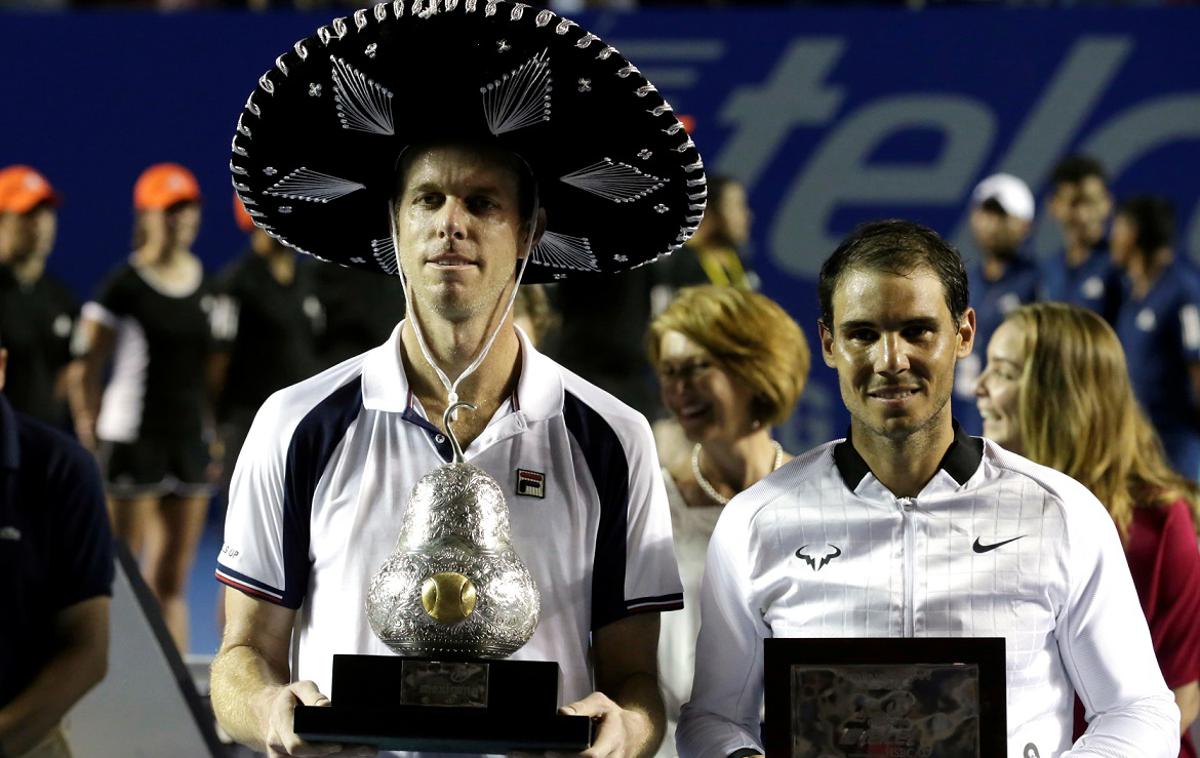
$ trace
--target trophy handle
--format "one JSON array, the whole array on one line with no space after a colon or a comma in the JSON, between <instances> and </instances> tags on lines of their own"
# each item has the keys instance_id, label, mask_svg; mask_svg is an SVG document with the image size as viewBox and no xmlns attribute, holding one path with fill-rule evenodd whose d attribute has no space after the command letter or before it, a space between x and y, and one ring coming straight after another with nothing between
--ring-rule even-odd
<instances>
[{"instance_id":1,"label":"trophy handle","mask_svg":"<svg viewBox=\"0 0 1200 758\"><path fill-rule=\"evenodd\" d=\"M463 401L459 401L450 404L446 409L442 419L444 428L451 445L452 451L452 463L459 464L464 463L464 456L459 442L451 427L451 423L458 408L465 407L473 411L477 409L476 405Z\"/></svg>"}]
</instances>

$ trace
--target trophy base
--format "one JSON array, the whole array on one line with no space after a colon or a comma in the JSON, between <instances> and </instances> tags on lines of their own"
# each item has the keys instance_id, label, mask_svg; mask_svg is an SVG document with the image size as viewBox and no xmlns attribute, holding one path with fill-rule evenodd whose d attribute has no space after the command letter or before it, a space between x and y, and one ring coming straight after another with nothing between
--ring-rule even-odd
<instances>
[{"instance_id":1,"label":"trophy base","mask_svg":"<svg viewBox=\"0 0 1200 758\"><path fill-rule=\"evenodd\" d=\"M499 753L554 750L576 752L586 749L592 742L592 720L588 717L557 714L560 678L557 662L467 659L451 660L389 656L334 655L330 707L298 706L295 710L293 729L305 741L371 745L379 749L459 753Z\"/></svg>"}]
</instances>

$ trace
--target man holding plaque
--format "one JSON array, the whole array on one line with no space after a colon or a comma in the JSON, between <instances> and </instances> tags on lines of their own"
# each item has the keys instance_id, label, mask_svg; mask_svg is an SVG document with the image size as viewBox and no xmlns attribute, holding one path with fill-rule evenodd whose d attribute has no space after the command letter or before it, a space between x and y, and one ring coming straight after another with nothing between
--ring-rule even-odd
<instances>
[{"instance_id":1,"label":"man holding plaque","mask_svg":"<svg viewBox=\"0 0 1200 758\"><path fill-rule=\"evenodd\" d=\"M391 655L364 612L372 579L395 545L415 483L459 456L494 478L502 492L514 547L541 594L541 623L513 658L561 665L564 711L596 719L590 755L649 755L660 739L663 719L655 666L659 611L681 607L668 510L648 423L639 414L542 356L512 324L511 306L518 284L629 270L677 248L699 226L706 185L699 154L666 102L620 53L551 11L489 0L427 3L396 0L334 21L280 56L251 96L240 119L231 161L235 189L261 228L298 250L344 265L402 277L411 314L385 344L272 396L259 410L234 473L218 579L228 585L226 635L213 667L213 701L220 723L235 739L273 755L319 755L353 748L351 739L316 745L295 735L293 713L341 699L329 686L334 653ZM474 589L437 576L420 598L431 617L453 621L473 613ZM457 697L476 698L475 676L464 668ZM442 413L463 401L474 404L448 428ZM439 677L434 665L420 675Z\"/></svg>"},{"instance_id":2,"label":"man holding plaque","mask_svg":"<svg viewBox=\"0 0 1200 758\"><path fill-rule=\"evenodd\" d=\"M949 401L956 362L970 354L976 328L961 257L932 230L906 221L881 221L858 228L825 262L819 280L822 349L826 363L837 370L841 392L852 419L848 437L810 450L738 496L726 508L710 542L702 599L702 621L692 699L684 708L677 735L681 756L711 758L760 754L764 640L773 637L845 638L1002 637L1005 641L1007 755L1013 758L1049 758L1053 756L1176 756L1179 713L1158 669L1117 533L1101 504L1078 482L983 440L965 435L951 418ZM1077 691L1091 722L1085 735L1072 746L1073 696Z\"/></svg>"}]
</instances>

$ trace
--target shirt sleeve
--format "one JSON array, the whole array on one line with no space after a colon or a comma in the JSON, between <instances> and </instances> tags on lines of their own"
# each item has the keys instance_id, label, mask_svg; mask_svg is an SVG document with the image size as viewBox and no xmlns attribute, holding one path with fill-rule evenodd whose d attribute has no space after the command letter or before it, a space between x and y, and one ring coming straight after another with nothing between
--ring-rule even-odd
<instances>
[{"instance_id":1,"label":"shirt sleeve","mask_svg":"<svg viewBox=\"0 0 1200 758\"><path fill-rule=\"evenodd\" d=\"M57 489L51 493L52 503L56 517L52 534L57 541L50 585L55 609L62 609L97 596L111 596L114 573L113 539L102 485L96 463L88 453L71 439L56 438L57 445L47 474L50 481L58 483Z\"/></svg>"},{"instance_id":2,"label":"shirt sleeve","mask_svg":"<svg viewBox=\"0 0 1200 758\"><path fill-rule=\"evenodd\" d=\"M280 428L286 424L286 414L277 394L267 400L257 414L239 454L230 484L223 545L217 560L215 575L217 580L250 596L294 609L300 608L307 585L298 575L300 568L307 565L307 555L297 555L300 545L287 537L294 532L287 521L294 516L285 505L285 476L290 428Z\"/></svg>"},{"instance_id":3,"label":"shirt sleeve","mask_svg":"<svg viewBox=\"0 0 1200 758\"><path fill-rule=\"evenodd\" d=\"M1179 750L1179 710L1159 670L1148 629L1116 530L1106 511L1095 498L1081 488L1064 507L1069 554L1070 588L1055 631L1063 663L1084 707L1089 726L1063 758L1090 756L1121 756L1125 758L1176 758Z\"/></svg>"},{"instance_id":4,"label":"shirt sleeve","mask_svg":"<svg viewBox=\"0 0 1200 758\"><path fill-rule=\"evenodd\" d=\"M1158 582L1155 607L1150 609L1150 633L1161 670L1168 687L1176 688L1200 679L1200 596L1200 552L1197 548L1195 528L1186 502L1176 502L1165 514L1156 561Z\"/></svg>"},{"instance_id":5,"label":"shirt sleeve","mask_svg":"<svg viewBox=\"0 0 1200 758\"><path fill-rule=\"evenodd\" d=\"M128 266L122 266L103 281L93 298L82 306L81 313L82 318L100 323L112 329L116 328L118 319L131 311L131 300L128 283Z\"/></svg>"},{"instance_id":6,"label":"shirt sleeve","mask_svg":"<svg viewBox=\"0 0 1200 758\"><path fill-rule=\"evenodd\" d=\"M763 641L771 632L755 608L748 573L750 562L748 523L742 514L731 510L737 503L736 498L721 516L709 544L700 601L701 623L695 659L696 663L691 700L683 706L676 734L677 747L681 758L725 758L749 747L754 753L762 753L759 718L763 699Z\"/></svg>"},{"instance_id":7,"label":"shirt sleeve","mask_svg":"<svg viewBox=\"0 0 1200 758\"><path fill-rule=\"evenodd\" d=\"M670 511L651 429L644 419L639 418L635 436L628 442L627 457L630 463L625 552L626 558L624 603L627 614L646 612L677 610L683 608L683 592L675 556Z\"/></svg>"}]
</instances>

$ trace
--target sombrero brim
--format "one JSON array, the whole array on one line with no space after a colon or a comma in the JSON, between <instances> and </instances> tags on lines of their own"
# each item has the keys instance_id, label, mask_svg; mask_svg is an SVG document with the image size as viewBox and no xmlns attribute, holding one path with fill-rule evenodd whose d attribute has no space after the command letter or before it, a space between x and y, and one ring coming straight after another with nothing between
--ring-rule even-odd
<instances>
[{"instance_id":1,"label":"sombrero brim","mask_svg":"<svg viewBox=\"0 0 1200 758\"><path fill-rule=\"evenodd\" d=\"M616 50L553 12L495 0L422 2L395 1L336 20L279 57L247 101L234 137L231 169L236 190L256 224L291 247L324 260L394 275L397 270L388 217L398 156L410 145L449 138L495 142L521 156L535 172L548 229L532 255L524 280L543 283L586 274L619 272L647 263L681 246L699 226L707 196L702 161L690 137L656 89Z\"/></svg>"}]
</instances>

